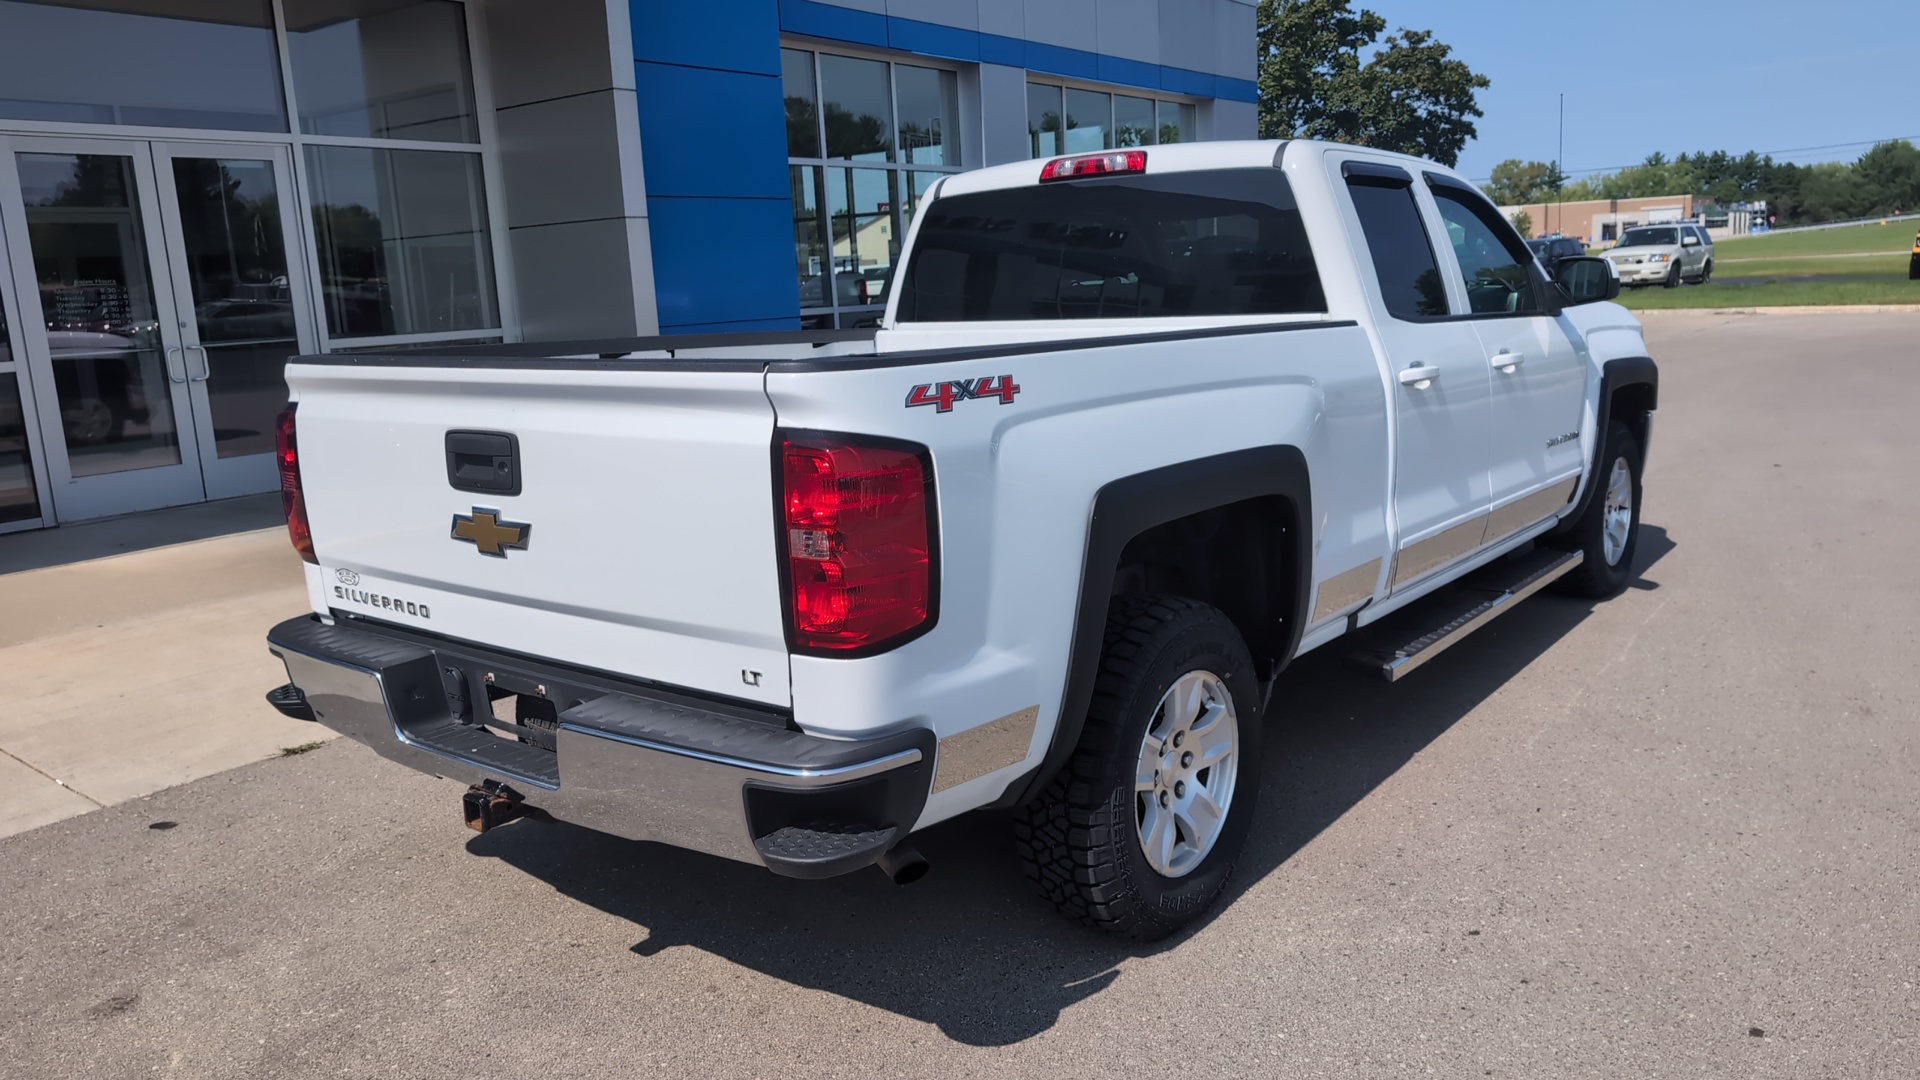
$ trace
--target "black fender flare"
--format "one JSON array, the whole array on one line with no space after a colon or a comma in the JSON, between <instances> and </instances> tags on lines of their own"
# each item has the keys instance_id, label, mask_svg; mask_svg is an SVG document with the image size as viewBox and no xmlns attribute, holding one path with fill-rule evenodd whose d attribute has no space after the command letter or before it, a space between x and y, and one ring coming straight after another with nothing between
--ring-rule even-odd
<instances>
[{"instance_id":1,"label":"black fender flare","mask_svg":"<svg viewBox=\"0 0 1920 1080\"><path fill-rule=\"evenodd\" d=\"M1598 485L1596 481L1607 432L1612 419L1612 401L1620 389L1630 386L1643 385L1649 388L1649 412L1657 408L1659 375L1658 366L1649 356L1614 358L1602 364L1602 376L1597 405L1594 449L1579 500L1572 509L1550 533L1559 534L1571 530L1584 516ZM1643 462L1648 448L1642 444L1641 450Z\"/></svg>"},{"instance_id":2,"label":"black fender flare","mask_svg":"<svg viewBox=\"0 0 1920 1080\"><path fill-rule=\"evenodd\" d=\"M1309 471L1304 454L1295 446L1276 445L1250 448L1168 466L1110 481L1098 490L1090 507L1079 591L1061 709L1046 753L1036 771L1010 784L999 805L1018 805L1038 794L1064 766L1078 744L1093 691L1113 585L1122 552L1131 540L1156 526L1206 510L1264 496L1280 496L1290 508L1290 520L1283 523L1296 539L1292 605L1282 629L1285 646L1277 659L1283 667L1297 650L1305 623L1312 582L1312 509Z\"/></svg>"}]
</instances>

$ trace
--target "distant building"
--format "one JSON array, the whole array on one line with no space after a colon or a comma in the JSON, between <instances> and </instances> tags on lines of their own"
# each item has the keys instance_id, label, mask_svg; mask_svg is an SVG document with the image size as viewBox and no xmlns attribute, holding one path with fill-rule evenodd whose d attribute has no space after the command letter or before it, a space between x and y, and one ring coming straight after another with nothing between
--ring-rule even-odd
<instances>
[{"instance_id":1,"label":"distant building","mask_svg":"<svg viewBox=\"0 0 1920 1080\"><path fill-rule=\"evenodd\" d=\"M1623 230L1632 226L1690 219L1696 214L1696 199L1689 194L1625 199L1609 199L1503 206L1500 211L1511 221L1523 212L1529 217L1533 236L1556 234L1579 238L1591 247L1611 247Z\"/></svg>"}]
</instances>

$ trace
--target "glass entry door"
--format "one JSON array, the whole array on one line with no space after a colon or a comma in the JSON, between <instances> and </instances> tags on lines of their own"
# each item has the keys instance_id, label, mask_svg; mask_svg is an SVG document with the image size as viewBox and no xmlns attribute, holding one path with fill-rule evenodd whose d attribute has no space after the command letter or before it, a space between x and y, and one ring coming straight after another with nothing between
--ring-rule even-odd
<instances>
[{"instance_id":1,"label":"glass entry door","mask_svg":"<svg viewBox=\"0 0 1920 1080\"><path fill-rule=\"evenodd\" d=\"M0 218L10 239L11 270L21 310L13 344L23 352L55 516L72 521L273 489L272 420L286 398L279 365L313 342L305 285L299 278L288 199L292 187L287 152L274 146L0 137Z\"/></svg>"}]
</instances>

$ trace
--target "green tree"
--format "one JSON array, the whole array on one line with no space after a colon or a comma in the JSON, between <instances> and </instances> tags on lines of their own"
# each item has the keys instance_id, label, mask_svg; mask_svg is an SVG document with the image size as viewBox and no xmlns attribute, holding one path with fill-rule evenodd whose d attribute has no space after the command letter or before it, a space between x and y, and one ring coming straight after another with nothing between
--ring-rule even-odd
<instances>
[{"instance_id":1,"label":"green tree","mask_svg":"<svg viewBox=\"0 0 1920 1080\"><path fill-rule=\"evenodd\" d=\"M1552 194L1556 185L1548 182L1557 176L1563 185L1564 179L1555 165L1537 161L1521 161L1517 159L1506 159L1493 168L1489 184L1483 187L1484 192L1497 204L1502 206L1519 205L1543 201Z\"/></svg>"},{"instance_id":2,"label":"green tree","mask_svg":"<svg viewBox=\"0 0 1920 1080\"><path fill-rule=\"evenodd\" d=\"M1533 225L1531 217L1528 213L1521 211L1513 216L1511 223L1523 238L1531 239L1533 235L1532 231Z\"/></svg>"},{"instance_id":3,"label":"green tree","mask_svg":"<svg viewBox=\"0 0 1920 1080\"><path fill-rule=\"evenodd\" d=\"M1387 22L1371 10L1353 10L1350 0L1261 0L1256 13L1259 55L1260 134L1265 138L1304 137L1329 139L1419 155L1450 165L1476 132L1472 119L1483 115L1474 93L1490 84L1426 31L1402 28L1364 63L1360 52L1376 44Z\"/></svg>"},{"instance_id":4,"label":"green tree","mask_svg":"<svg viewBox=\"0 0 1920 1080\"><path fill-rule=\"evenodd\" d=\"M1899 140L1877 144L1854 163L1853 167L1865 195L1864 215L1885 214L1920 209L1920 151L1911 142Z\"/></svg>"}]
</instances>

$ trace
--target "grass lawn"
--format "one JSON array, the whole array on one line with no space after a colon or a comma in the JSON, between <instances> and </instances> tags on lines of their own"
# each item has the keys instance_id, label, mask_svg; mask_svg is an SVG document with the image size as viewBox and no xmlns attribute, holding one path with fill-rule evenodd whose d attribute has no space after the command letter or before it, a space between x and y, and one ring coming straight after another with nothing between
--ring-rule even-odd
<instances>
[{"instance_id":1,"label":"grass lawn","mask_svg":"<svg viewBox=\"0 0 1920 1080\"><path fill-rule=\"evenodd\" d=\"M1716 267L1729 260L1752 258L1775 258L1795 256L1852 254L1865 252L1910 254L1916 231L1920 231L1920 221L1897 221L1882 225L1876 223L1812 231L1729 238L1715 243Z\"/></svg>"},{"instance_id":2,"label":"grass lawn","mask_svg":"<svg viewBox=\"0 0 1920 1080\"><path fill-rule=\"evenodd\" d=\"M1631 309L1645 310L1764 306L1901 304L1920 304L1920 281L1890 281L1830 282L1772 282L1747 285L1714 282L1701 286L1684 286L1674 289L1651 287L1623 291L1619 302Z\"/></svg>"},{"instance_id":3,"label":"grass lawn","mask_svg":"<svg viewBox=\"0 0 1920 1080\"><path fill-rule=\"evenodd\" d=\"M1807 275L1836 276L1872 275L1904 277L1907 273L1910 254L1906 251L1775 257L1747 256L1728 258L1721 255L1716 244L1715 275L1731 277L1782 277Z\"/></svg>"}]
</instances>

